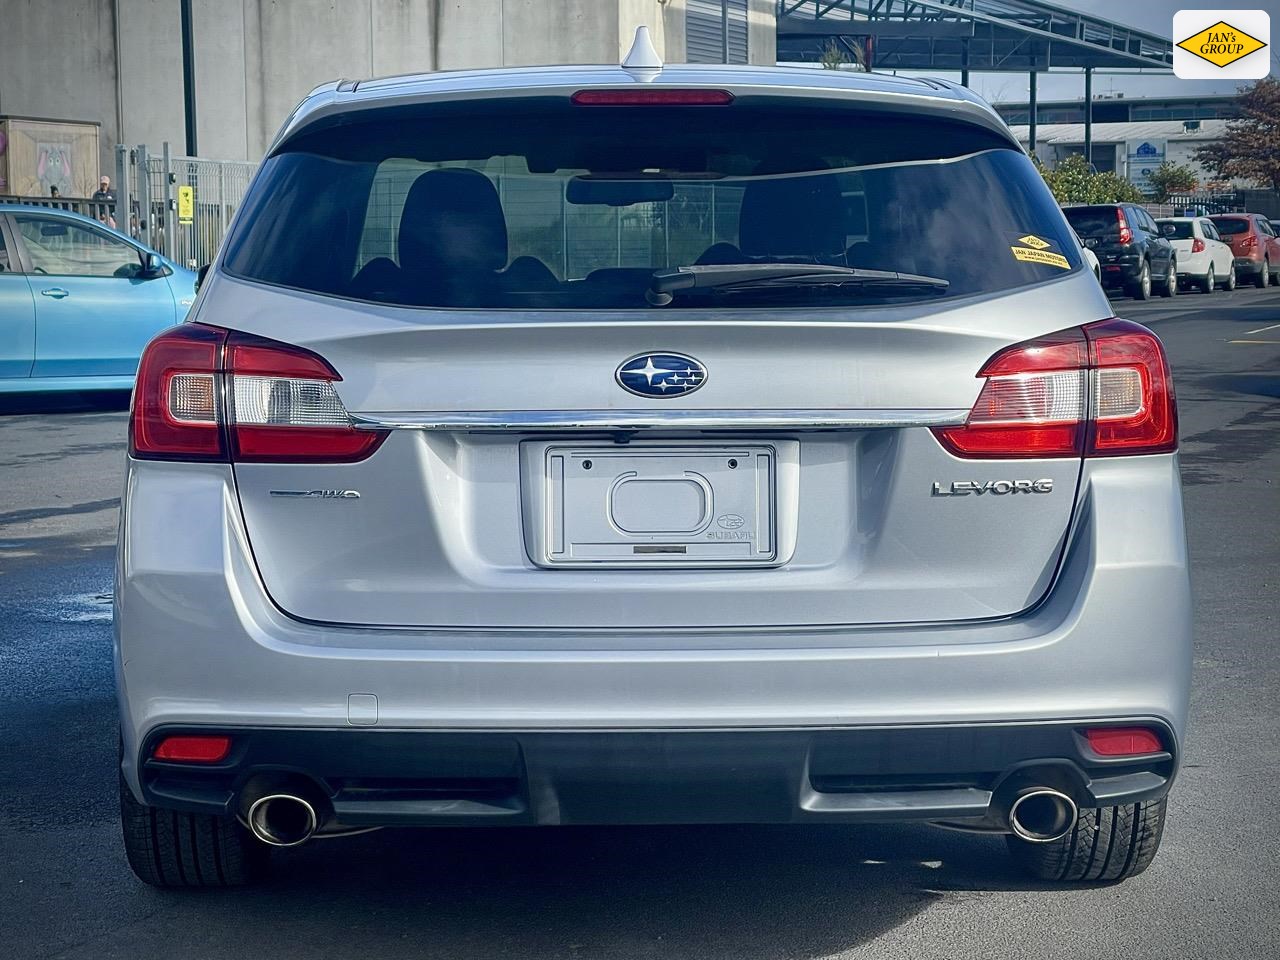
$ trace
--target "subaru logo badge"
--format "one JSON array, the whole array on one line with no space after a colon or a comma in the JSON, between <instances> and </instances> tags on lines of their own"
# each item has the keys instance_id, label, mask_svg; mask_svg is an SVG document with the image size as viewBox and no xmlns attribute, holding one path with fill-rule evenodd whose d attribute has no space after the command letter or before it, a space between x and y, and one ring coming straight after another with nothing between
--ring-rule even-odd
<instances>
[{"instance_id":1,"label":"subaru logo badge","mask_svg":"<svg viewBox=\"0 0 1280 960\"><path fill-rule=\"evenodd\" d=\"M686 355L666 352L655 352L638 355L629 359L619 366L616 372L616 380L623 389L640 396L660 398L685 395L699 388L707 381L707 369L698 361Z\"/></svg>"}]
</instances>

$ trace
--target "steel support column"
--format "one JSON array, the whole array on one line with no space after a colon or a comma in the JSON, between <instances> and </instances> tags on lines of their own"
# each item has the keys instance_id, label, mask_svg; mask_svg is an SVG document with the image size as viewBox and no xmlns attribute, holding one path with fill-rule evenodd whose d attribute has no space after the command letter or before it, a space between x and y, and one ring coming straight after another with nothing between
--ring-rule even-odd
<instances>
[{"instance_id":1,"label":"steel support column","mask_svg":"<svg viewBox=\"0 0 1280 960\"><path fill-rule=\"evenodd\" d=\"M1084 67L1084 150L1087 169L1091 169L1092 161L1092 89L1093 67Z\"/></svg>"},{"instance_id":2,"label":"steel support column","mask_svg":"<svg viewBox=\"0 0 1280 960\"><path fill-rule=\"evenodd\" d=\"M1037 119L1037 72L1032 70L1029 77L1029 143L1028 152L1034 155L1036 151Z\"/></svg>"}]
</instances>

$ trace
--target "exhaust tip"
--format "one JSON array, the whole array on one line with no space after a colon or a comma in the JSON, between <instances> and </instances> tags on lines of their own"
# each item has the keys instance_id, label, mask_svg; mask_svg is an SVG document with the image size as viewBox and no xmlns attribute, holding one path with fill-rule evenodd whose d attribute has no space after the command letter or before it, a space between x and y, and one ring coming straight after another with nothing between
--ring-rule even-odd
<instances>
[{"instance_id":1,"label":"exhaust tip","mask_svg":"<svg viewBox=\"0 0 1280 960\"><path fill-rule=\"evenodd\" d=\"M1047 788L1039 788L1023 793L1013 802L1009 812L1009 823L1014 834L1024 840L1035 843L1049 843L1060 839L1070 832L1075 825L1078 815L1077 805L1069 796L1059 791Z\"/></svg>"},{"instance_id":2,"label":"exhaust tip","mask_svg":"<svg viewBox=\"0 0 1280 960\"><path fill-rule=\"evenodd\" d=\"M265 843L279 847L290 847L300 845L312 837L318 825L316 810L309 802L298 796L290 794L270 794L256 799L248 810L247 823L254 836Z\"/></svg>"}]
</instances>

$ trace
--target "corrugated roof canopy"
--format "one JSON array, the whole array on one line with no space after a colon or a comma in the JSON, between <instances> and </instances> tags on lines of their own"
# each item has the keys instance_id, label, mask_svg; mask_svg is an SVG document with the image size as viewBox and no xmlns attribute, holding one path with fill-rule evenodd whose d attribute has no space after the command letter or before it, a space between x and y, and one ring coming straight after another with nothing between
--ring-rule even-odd
<instances>
[{"instance_id":1,"label":"corrugated roof canopy","mask_svg":"<svg viewBox=\"0 0 1280 960\"><path fill-rule=\"evenodd\" d=\"M1039 0L778 0L778 60L817 61L832 40L851 50L854 41L871 48L874 69L1005 71L1043 71L1053 68L1115 68L1169 70L1172 63L1172 40L1103 18L1084 14Z\"/></svg>"},{"instance_id":2,"label":"corrugated roof canopy","mask_svg":"<svg viewBox=\"0 0 1280 960\"><path fill-rule=\"evenodd\" d=\"M1107 123L1092 123L1092 142L1096 144L1128 142L1132 140L1155 139L1179 141L1201 141L1221 139L1229 121L1224 119L1207 119L1190 122L1199 124L1199 128L1186 129L1183 121L1174 120ZM1037 125L1036 142L1054 145L1083 144L1085 125L1081 123L1042 123ZM1021 143L1026 143L1029 136L1029 125L1011 125L1011 130Z\"/></svg>"}]
</instances>

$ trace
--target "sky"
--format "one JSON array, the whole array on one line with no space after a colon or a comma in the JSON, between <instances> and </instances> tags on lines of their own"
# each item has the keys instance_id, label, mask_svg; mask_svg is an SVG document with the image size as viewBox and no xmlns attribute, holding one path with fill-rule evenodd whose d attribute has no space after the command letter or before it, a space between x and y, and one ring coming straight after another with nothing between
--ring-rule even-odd
<instances>
[{"instance_id":1,"label":"sky","mask_svg":"<svg viewBox=\"0 0 1280 960\"><path fill-rule=\"evenodd\" d=\"M1180 9L1209 9L1212 4L1192 0L1054 0L1059 6L1109 19L1167 37L1171 35L1173 14ZM1094 70L1094 97L1121 92L1127 97L1142 96L1190 96L1234 93L1239 85L1238 81L1196 81L1179 79L1171 75L1145 75ZM991 102L1028 100L1028 76L1021 73L972 73L969 86ZM1039 75L1037 95L1040 102L1083 98L1083 75L1080 70L1068 73ZM1221 9L1263 9L1270 14L1273 46L1280 47L1280 0L1228 0ZM1273 74L1280 73L1280 56L1272 54ZM960 75L934 71L935 75L958 80Z\"/></svg>"}]
</instances>

